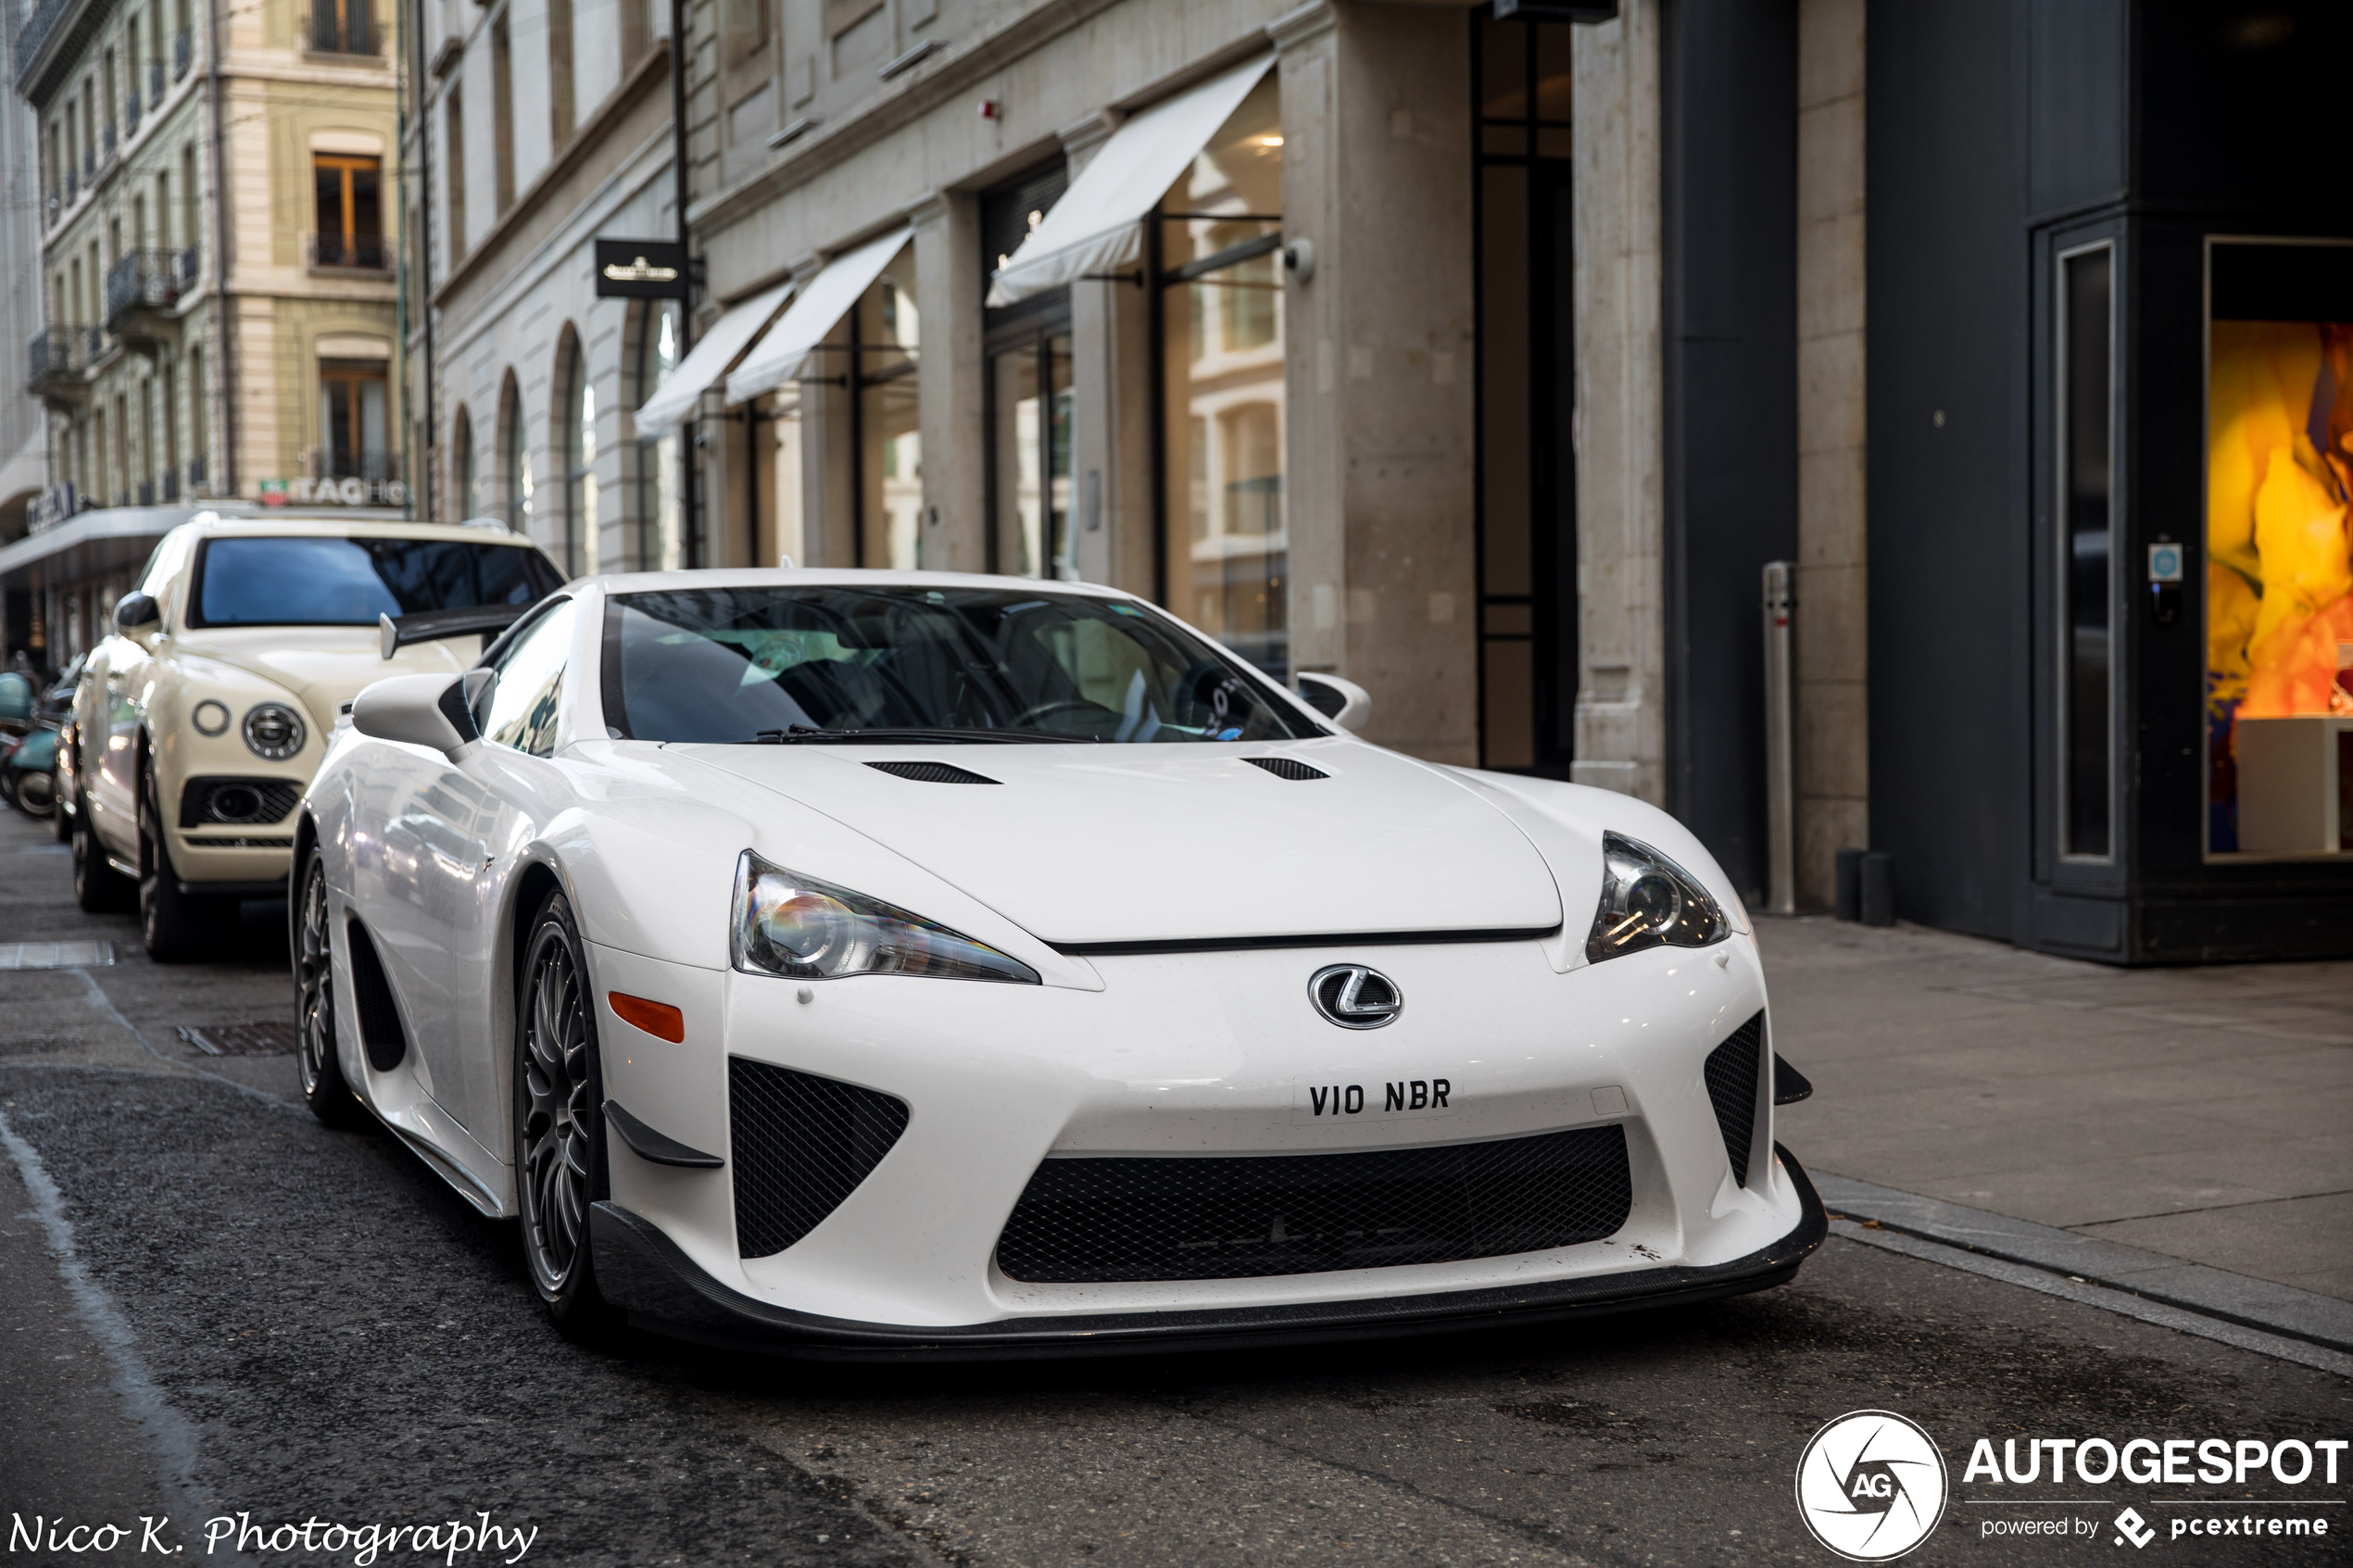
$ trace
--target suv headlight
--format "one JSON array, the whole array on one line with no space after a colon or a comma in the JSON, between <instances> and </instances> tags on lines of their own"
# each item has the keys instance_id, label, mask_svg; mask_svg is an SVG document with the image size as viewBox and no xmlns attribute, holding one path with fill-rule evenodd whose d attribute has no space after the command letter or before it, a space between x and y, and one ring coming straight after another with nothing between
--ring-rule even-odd
<instances>
[{"instance_id":1,"label":"suv headlight","mask_svg":"<svg viewBox=\"0 0 2353 1568\"><path fill-rule=\"evenodd\" d=\"M1040 985L1040 976L1026 964L922 917L831 884L774 866L748 850L740 859L734 902L733 957L739 971L803 979L829 979L859 974L895 974Z\"/></svg>"},{"instance_id":2,"label":"suv headlight","mask_svg":"<svg viewBox=\"0 0 2353 1568\"><path fill-rule=\"evenodd\" d=\"M245 745L256 755L271 761L283 761L300 753L308 733L302 718L289 706L267 701L249 709L241 727Z\"/></svg>"},{"instance_id":3,"label":"suv headlight","mask_svg":"<svg viewBox=\"0 0 2353 1568\"><path fill-rule=\"evenodd\" d=\"M1660 946L1702 947L1725 938L1730 927L1719 905L1687 871L1651 847L1616 833L1604 834L1604 882L1600 905L1587 942L1587 959L1595 962Z\"/></svg>"}]
</instances>

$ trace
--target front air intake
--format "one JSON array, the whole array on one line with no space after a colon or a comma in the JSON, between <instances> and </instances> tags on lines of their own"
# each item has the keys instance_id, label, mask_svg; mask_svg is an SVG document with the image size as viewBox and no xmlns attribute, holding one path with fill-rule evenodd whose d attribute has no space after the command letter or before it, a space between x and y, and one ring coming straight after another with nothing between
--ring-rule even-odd
<instances>
[{"instance_id":1,"label":"front air intake","mask_svg":"<svg viewBox=\"0 0 2353 1568\"><path fill-rule=\"evenodd\" d=\"M1009 1278L1039 1284L1246 1278L1459 1261L1548 1250L1606 1238L1624 1226L1632 1207L1630 1167L1622 1123L1536 1135L1430 1148L1307 1155L1050 1158L1036 1172L1004 1228L996 1251L999 1266Z\"/></svg>"},{"instance_id":2,"label":"front air intake","mask_svg":"<svg viewBox=\"0 0 2353 1568\"><path fill-rule=\"evenodd\" d=\"M778 1254L801 1239L850 1195L888 1152L907 1127L910 1110L904 1101L879 1091L742 1058L729 1058L731 1147L738 1252L745 1259Z\"/></svg>"},{"instance_id":3,"label":"front air intake","mask_svg":"<svg viewBox=\"0 0 2353 1568\"><path fill-rule=\"evenodd\" d=\"M1765 1015L1761 1010L1708 1054L1705 1063L1704 1075L1734 1178L1743 1187L1748 1179L1763 1057Z\"/></svg>"},{"instance_id":4,"label":"front air intake","mask_svg":"<svg viewBox=\"0 0 2353 1568\"><path fill-rule=\"evenodd\" d=\"M380 1073L395 1070L405 1058L406 1038L394 993L376 949L363 924L355 918L347 922L347 938L354 1004L365 1052L371 1068Z\"/></svg>"}]
</instances>

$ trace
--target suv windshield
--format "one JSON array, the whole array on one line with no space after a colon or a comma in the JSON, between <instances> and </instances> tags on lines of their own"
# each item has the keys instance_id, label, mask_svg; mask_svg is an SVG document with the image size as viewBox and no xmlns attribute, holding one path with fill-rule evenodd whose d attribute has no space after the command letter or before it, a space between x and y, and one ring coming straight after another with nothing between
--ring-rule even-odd
<instances>
[{"instance_id":1,"label":"suv windshield","mask_svg":"<svg viewBox=\"0 0 2353 1568\"><path fill-rule=\"evenodd\" d=\"M609 603L606 640L606 721L632 739L698 742L798 741L828 739L1046 740L1154 743L1289 739L1325 732L1268 692L1254 674L1169 620L1125 601L1016 589L814 586L653 592L617 596Z\"/></svg>"},{"instance_id":2,"label":"suv windshield","mask_svg":"<svg viewBox=\"0 0 2353 1568\"><path fill-rule=\"evenodd\" d=\"M529 605L562 584L560 576L536 547L524 544L322 536L209 538L202 547L192 626L289 625L374 625L380 616L493 605Z\"/></svg>"}]
</instances>

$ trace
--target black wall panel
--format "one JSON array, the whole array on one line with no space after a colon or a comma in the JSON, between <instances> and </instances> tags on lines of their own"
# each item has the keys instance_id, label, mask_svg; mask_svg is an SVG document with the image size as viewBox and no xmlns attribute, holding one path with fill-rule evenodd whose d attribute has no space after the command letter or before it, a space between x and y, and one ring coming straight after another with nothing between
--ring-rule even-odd
<instances>
[{"instance_id":1,"label":"black wall panel","mask_svg":"<svg viewBox=\"0 0 2353 1568\"><path fill-rule=\"evenodd\" d=\"M2021 52L2015 7L1984 0L1881 0L1869 7L1868 187L1869 234L1868 293L1870 809L1872 847L1894 854L1897 911L1905 919L1998 937L2011 935L2023 895L2027 822L2024 640L2027 606L2024 454L2027 299Z\"/></svg>"},{"instance_id":2,"label":"black wall panel","mask_svg":"<svg viewBox=\"0 0 2353 1568\"><path fill-rule=\"evenodd\" d=\"M1766 877L1761 574L1765 562L1797 556L1796 362L1796 6L1793 0L1673 0L1664 14L1663 109L1667 470L1667 808L1695 831L1747 897L1762 893Z\"/></svg>"}]
</instances>

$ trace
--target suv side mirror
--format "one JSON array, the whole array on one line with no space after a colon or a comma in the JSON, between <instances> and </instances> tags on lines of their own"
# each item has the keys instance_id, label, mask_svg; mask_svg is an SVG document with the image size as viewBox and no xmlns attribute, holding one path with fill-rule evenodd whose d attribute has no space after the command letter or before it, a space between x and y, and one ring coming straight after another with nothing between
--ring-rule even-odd
<instances>
[{"instance_id":1,"label":"suv side mirror","mask_svg":"<svg viewBox=\"0 0 2353 1568\"><path fill-rule=\"evenodd\" d=\"M1357 734L1369 720L1373 701L1364 687L1334 674L1302 671L1296 677L1296 690L1302 700L1340 728Z\"/></svg>"},{"instance_id":2,"label":"suv side mirror","mask_svg":"<svg viewBox=\"0 0 2353 1568\"><path fill-rule=\"evenodd\" d=\"M351 719L354 729L371 737L427 746L456 761L479 743L479 732L467 701L467 678L459 675L426 674L395 677L374 683L361 691L352 703Z\"/></svg>"},{"instance_id":3,"label":"suv side mirror","mask_svg":"<svg viewBox=\"0 0 2353 1568\"><path fill-rule=\"evenodd\" d=\"M145 627L158 624L162 619L160 607L155 598L142 592L133 592L123 596L115 608L114 618L116 628L126 634Z\"/></svg>"}]
</instances>

